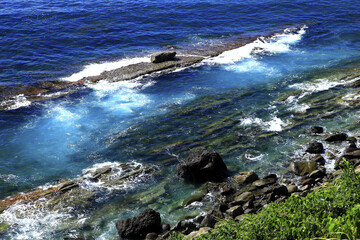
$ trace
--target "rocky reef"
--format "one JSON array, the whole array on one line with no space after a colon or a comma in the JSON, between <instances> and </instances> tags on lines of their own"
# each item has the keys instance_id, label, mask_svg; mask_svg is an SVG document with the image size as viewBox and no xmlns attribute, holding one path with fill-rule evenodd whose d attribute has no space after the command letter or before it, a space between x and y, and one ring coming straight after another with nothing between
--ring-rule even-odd
<instances>
[{"instance_id":1,"label":"rocky reef","mask_svg":"<svg viewBox=\"0 0 360 240\"><path fill-rule=\"evenodd\" d=\"M29 102L29 103L63 97L77 92L85 88L88 84L92 84L101 81L115 82L129 80L155 73L160 74L168 73L181 68L192 66L207 58L217 56L226 51L237 48L256 40L259 36L241 36L225 40L226 44L223 43L198 46L194 47L190 46L182 48L178 48L177 51L163 51L155 53L151 56L149 62L142 62L125 66L114 70L102 72L100 75L87 77L73 82L58 80L39 82L34 83L29 85L23 84L0 86L0 110L11 110L14 105L20 100ZM284 31L275 30L277 31L269 31L263 38L269 38ZM304 24L296 26L291 26L287 30L296 32L304 26Z\"/></svg>"}]
</instances>

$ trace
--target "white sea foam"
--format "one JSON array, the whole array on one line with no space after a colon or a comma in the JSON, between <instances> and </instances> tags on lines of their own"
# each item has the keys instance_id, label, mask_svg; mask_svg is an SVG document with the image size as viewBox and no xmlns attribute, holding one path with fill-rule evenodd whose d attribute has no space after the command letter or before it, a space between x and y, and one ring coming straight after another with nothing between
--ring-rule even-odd
<instances>
[{"instance_id":1,"label":"white sea foam","mask_svg":"<svg viewBox=\"0 0 360 240\"><path fill-rule=\"evenodd\" d=\"M18 180L19 178L18 176L11 174L0 174L0 181L6 182L7 183L11 183Z\"/></svg>"},{"instance_id":2,"label":"white sea foam","mask_svg":"<svg viewBox=\"0 0 360 240\"><path fill-rule=\"evenodd\" d=\"M154 84L154 82L150 81L145 84L139 81L135 80L125 81L110 83L106 81L101 81L97 83L93 84L88 84L87 86L95 90L94 93L97 99L97 105L109 110L114 111L119 111L122 113L132 113L135 109L146 105L151 101L149 97L145 94L140 91Z\"/></svg>"},{"instance_id":3,"label":"white sea foam","mask_svg":"<svg viewBox=\"0 0 360 240\"><path fill-rule=\"evenodd\" d=\"M26 107L31 105L31 102L23 95L25 94L20 94L11 99L4 101L0 103L1 106L5 106L9 105L10 106L5 109L7 110L12 110L17 109L22 107Z\"/></svg>"},{"instance_id":4,"label":"white sea foam","mask_svg":"<svg viewBox=\"0 0 360 240\"><path fill-rule=\"evenodd\" d=\"M209 64L233 64L242 60L252 58L254 53L266 52L271 54L282 53L290 51L290 46L296 43L301 40L302 36L305 33L306 25L299 30L295 32L290 29L285 29L283 33L274 35L270 38L260 37L256 40L250 43L238 48L232 50L226 51L219 55L215 57L206 59L202 62Z\"/></svg>"},{"instance_id":5,"label":"white sea foam","mask_svg":"<svg viewBox=\"0 0 360 240\"><path fill-rule=\"evenodd\" d=\"M127 58L112 62L97 63L93 63L88 65L84 67L84 69L77 73L75 73L68 77L62 78L62 80L67 81L76 81L80 80L85 77L94 76L100 75L103 72L112 70L138 63L145 62L150 62L150 58L148 57L138 57L134 58Z\"/></svg>"},{"instance_id":6,"label":"white sea foam","mask_svg":"<svg viewBox=\"0 0 360 240\"><path fill-rule=\"evenodd\" d=\"M264 156L264 154L260 154L256 156L252 154L246 153L245 155L244 153L244 158L246 158L248 160L255 162L262 160Z\"/></svg>"},{"instance_id":7,"label":"white sea foam","mask_svg":"<svg viewBox=\"0 0 360 240\"><path fill-rule=\"evenodd\" d=\"M46 210L40 207L47 199L41 199L34 203L28 203L26 204L20 203L13 205L0 214L0 222L6 223L9 227L8 235L9 239L50 239L53 234L60 228L61 228L64 221L73 217L70 213L71 209L59 211L49 211L47 208Z\"/></svg>"},{"instance_id":8,"label":"white sea foam","mask_svg":"<svg viewBox=\"0 0 360 240\"><path fill-rule=\"evenodd\" d=\"M268 131L275 131L273 132L283 131L281 130L289 124L289 123L283 121L279 118L275 116L269 121L263 121L262 119L255 117L248 117L241 119L241 123L239 123L243 126L247 126L255 124L255 125L259 125L263 130Z\"/></svg>"},{"instance_id":9,"label":"white sea foam","mask_svg":"<svg viewBox=\"0 0 360 240\"><path fill-rule=\"evenodd\" d=\"M100 169L105 168L111 168L113 173L108 176L109 179L118 179L129 171L123 168L123 164L116 162L105 162L103 163L95 164L93 166L83 170L83 180L80 184L80 186L86 189L94 191L107 191L109 192L121 190L128 190L136 187L137 183L141 182L145 176L144 174L140 174L137 178L133 178L129 181L124 182L120 185L106 185L106 183L101 181L93 181L92 177L95 172ZM130 162L133 168L137 168L142 166L142 164L135 162Z\"/></svg>"},{"instance_id":10,"label":"white sea foam","mask_svg":"<svg viewBox=\"0 0 360 240\"><path fill-rule=\"evenodd\" d=\"M302 90L306 93L304 94L309 94L315 92L325 91L335 87L343 85L350 84L360 79L360 77L359 77L349 80L330 80L325 78L317 79L311 82L298 83L290 85L289 84L289 88L293 88L297 89Z\"/></svg>"}]
</instances>

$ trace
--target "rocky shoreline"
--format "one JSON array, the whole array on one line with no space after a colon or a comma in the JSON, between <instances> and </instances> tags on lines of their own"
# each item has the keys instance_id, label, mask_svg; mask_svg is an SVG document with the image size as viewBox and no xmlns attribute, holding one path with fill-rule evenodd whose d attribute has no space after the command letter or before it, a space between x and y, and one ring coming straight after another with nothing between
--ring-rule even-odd
<instances>
[{"instance_id":1,"label":"rocky shoreline","mask_svg":"<svg viewBox=\"0 0 360 240\"><path fill-rule=\"evenodd\" d=\"M234 220L239 222L248 214L255 214L262 209L267 207L270 202L283 202L292 195L296 195L303 197L309 193L324 186L326 182L329 182L340 176L343 172L338 168L344 158L354 166L356 174L360 172L360 148L357 147L357 139L344 133L324 133L324 128L317 126L313 126L307 133L311 135L321 136L325 142L336 145L337 144L347 142L349 145L344 155L335 162L334 171L328 171L325 167L326 160L323 156L326 152L322 144L316 141L309 144L305 152L310 154L303 160L290 163L288 170L301 179L295 182L294 179L279 178L276 174L270 174L260 179L254 171L240 172L234 176L222 178L224 180L214 182L210 180L218 179L215 172L220 176L224 176L225 169L220 167L222 160L220 156L216 152L204 150L191 153L187 161L178 165L178 176L185 179L186 184L198 182L204 182L201 194L191 197L183 202L183 208L195 202L201 202L207 194L213 195L215 202L211 210L194 217L184 220L179 221L173 226L166 224L161 225L161 221L157 220L157 224L151 227L147 226L143 226L138 229L134 230L129 235L129 228L133 229L132 225L139 226L139 221L146 225L146 221L138 219L146 218L147 213L154 211L148 209L143 212L137 217L131 219L121 220L117 222L117 228L120 237L127 239L167 239L174 232L178 232L183 234L185 239L193 239L214 230L214 226L219 220L224 219ZM148 232L143 230L148 228ZM193 177L198 174L197 178ZM127 225L126 229L123 224Z\"/></svg>"}]
</instances>

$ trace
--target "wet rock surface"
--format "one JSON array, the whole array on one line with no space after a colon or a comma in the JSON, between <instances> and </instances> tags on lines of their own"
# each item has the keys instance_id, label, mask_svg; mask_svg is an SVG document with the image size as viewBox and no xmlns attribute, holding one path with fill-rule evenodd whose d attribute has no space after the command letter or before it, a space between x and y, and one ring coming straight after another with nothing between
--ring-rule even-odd
<instances>
[{"instance_id":1,"label":"wet rock surface","mask_svg":"<svg viewBox=\"0 0 360 240\"><path fill-rule=\"evenodd\" d=\"M65 179L60 181L59 183L45 189L40 188L30 192L20 194L4 200L0 202L0 212L1 212L15 204L25 204L31 202L35 202L40 199L47 199L42 203L42 207L51 210L58 210L70 207L74 209L84 209L92 206L97 195L100 192L104 189L112 188L119 189L135 179L141 179L141 177L151 176L155 172L155 168L147 166L117 163L112 163L111 165L87 171L84 176L71 180ZM97 184L97 188L92 188L86 187L93 183L101 182L101 184Z\"/></svg>"},{"instance_id":2,"label":"wet rock surface","mask_svg":"<svg viewBox=\"0 0 360 240\"><path fill-rule=\"evenodd\" d=\"M348 135L344 133L336 133L338 134L333 134L329 136L326 139L325 137L325 141L330 142L342 141L346 141L348 137Z\"/></svg>"},{"instance_id":3,"label":"wet rock surface","mask_svg":"<svg viewBox=\"0 0 360 240\"><path fill-rule=\"evenodd\" d=\"M147 236L149 233L154 233L159 232L162 230L161 223L161 219L160 214L152 209L147 209L141 213L137 217L116 221L116 227L118 234L121 238L130 239L143 239L146 237L152 237L155 235ZM152 239L154 238L149 238Z\"/></svg>"},{"instance_id":4,"label":"wet rock surface","mask_svg":"<svg viewBox=\"0 0 360 240\"><path fill-rule=\"evenodd\" d=\"M322 143L318 142L315 141L315 142L310 143L307 149L306 148L306 152L313 154L320 154L324 152L324 148Z\"/></svg>"},{"instance_id":5,"label":"wet rock surface","mask_svg":"<svg viewBox=\"0 0 360 240\"><path fill-rule=\"evenodd\" d=\"M314 161L300 161L298 162L292 162L289 167L289 170L295 173L296 175L303 176L310 173L316 169L318 164Z\"/></svg>"},{"instance_id":6,"label":"wet rock surface","mask_svg":"<svg viewBox=\"0 0 360 240\"><path fill-rule=\"evenodd\" d=\"M200 150L191 153L185 162L178 165L177 168L177 173L179 177L183 178L188 181L195 182L218 181L224 178L226 174L227 168L220 155L214 151Z\"/></svg>"}]
</instances>

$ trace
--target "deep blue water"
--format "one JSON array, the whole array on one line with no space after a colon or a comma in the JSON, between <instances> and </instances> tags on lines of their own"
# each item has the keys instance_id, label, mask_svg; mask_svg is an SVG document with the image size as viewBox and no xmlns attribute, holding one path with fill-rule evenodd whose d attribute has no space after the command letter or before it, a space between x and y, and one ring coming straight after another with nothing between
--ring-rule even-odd
<instances>
[{"instance_id":1,"label":"deep blue water","mask_svg":"<svg viewBox=\"0 0 360 240\"><path fill-rule=\"evenodd\" d=\"M159 76L149 76L144 79L111 84L102 82L62 98L29 104L20 96L18 108L0 112L0 194L2 198L18 192L51 183L61 178L73 178L82 174L82 170L97 163L112 162L134 162L157 165L164 169L162 178L174 183L172 190L163 196L168 205L174 204L197 189L193 186L186 186L174 176L176 164L172 161L168 164L160 162L170 159L184 160L191 149L186 147L179 149L169 146L178 142L195 143L222 152L224 159L233 171L253 169L263 174L273 171L282 172L285 168L284 161L301 148L299 144L306 142L306 137L299 137L299 129L288 132L284 129L291 124L296 113L307 110L307 104L289 100L283 104L276 100L285 92L296 89L310 93L327 89L331 84L327 79L313 82L311 77L322 71L358 62L360 55L360 2L355 0L327 1L293 1L257 0L245 1L213 0L115 1L41 1L5 0L0 5L0 84L29 84L40 81L58 80L71 81L135 61L143 61L153 52L165 49L169 45L195 48L199 44L216 42L226 44L226 39L243 35L260 36L304 23L308 26L295 33L285 33L267 41L265 46L258 42L253 44L267 49L267 54L250 55L249 46L225 53L222 57L208 59L198 66ZM40 216L35 225L29 225L26 219L13 218L16 223L7 237L26 239L37 238L66 236L69 232L61 228L53 233ZM105 226L87 232L98 239L115 239L114 220L138 213L123 208L116 214L110 214ZM238 121L233 129L207 134L213 125L228 121L227 116ZM171 213L165 207L154 204L168 222L174 222L178 216L184 216L186 212ZM258 133L277 133L271 140L262 142L254 137ZM347 124L337 119L322 123L330 129ZM104 202L105 206L118 200L114 197ZM149 186L156 185L160 180L155 179ZM61 216L54 219L59 222L65 221ZM240 145L230 151L230 145ZM223 103L227 98L231 99L230 103ZM304 126L317 123L309 121Z\"/></svg>"}]
</instances>

